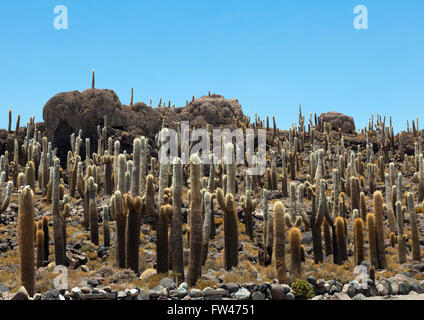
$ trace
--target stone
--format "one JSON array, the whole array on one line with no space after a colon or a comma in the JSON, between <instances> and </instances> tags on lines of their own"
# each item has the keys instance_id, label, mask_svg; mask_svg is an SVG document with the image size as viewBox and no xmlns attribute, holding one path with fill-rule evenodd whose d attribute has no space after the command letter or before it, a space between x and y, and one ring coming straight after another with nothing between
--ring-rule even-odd
<instances>
[{"instance_id":1,"label":"stone","mask_svg":"<svg viewBox=\"0 0 424 320\"><path fill-rule=\"evenodd\" d=\"M422 293L422 289L419 283L415 282L412 282L408 285L410 286L410 290L413 291L414 291L419 294Z\"/></svg>"},{"instance_id":2,"label":"stone","mask_svg":"<svg viewBox=\"0 0 424 320\"><path fill-rule=\"evenodd\" d=\"M7 292L11 291L10 290L7 286L2 283L0 283L0 293Z\"/></svg>"},{"instance_id":3,"label":"stone","mask_svg":"<svg viewBox=\"0 0 424 320\"><path fill-rule=\"evenodd\" d=\"M339 127L343 133L349 133L353 134L356 130L354 120L352 117L336 112L327 112L329 113L324 113L319 116L320 120L322 124L325 122L331 124L333 130L339 131Z\"/></svg>"},{"instance_id":4,"label":"stone","mask_svg":"<svg viewBox=\"0 0 424 320\"><path fill-rule=\"evenodd\" d=\"M248 300L250 298L251 294L249 290L243 287L238 290L238 291L233 294L233 297L237 300Z\"/></svg>"},{"instance_id":5,"label":"stone","mask_svg":"<svg viewBox=\"0 0 424 320\"><path fill-rule=\"evenodd\" d=\"M396 280L392 280L391 283L392 294L394 295L398 295L399 293L399 284Z\"/></svg>"},{"instance_id":6,"label":"stone","mask_svg":"<svg viewBox=\"0 0 424 320\"><path fill-rule=\"evenodd\" d=\"M149 298L150 296L148 291L146 290L141 289L138 293L136 297L135 296L135 300L141 300L145 301L149 300Z\"/></svg>"},{"instance_id":7,"label":"stone","mask_svg":"<svg viewBox=\"0 0 424 320\"><path fill-rule=\"evenodd\" d=\"M313 285L317 285L317 281L315 277L311 276L308 276L307 279L308 282Z\"/></svg>"},{"instance_id":8,"label":"stone","mask_svg":"<svg viewBox=\"0 0 424 320\"><path fill-rule=\"evenodd\" d=\"M146 269L141 275L139 279L145 282L148 282L151 277L157 274L157 271L154 269Z\"/></svg>"},{"instance_id":9,"label":"stone","mask_svg":"<svg viewBox=\"0 0 424 320\"><path fill-rule=\"evenodd\" d=\"M362 294L358 294L351 299L353 300L366 300L366 297Z\"/></svg>"},{"instance_id":10,"label":"stone","mask_svg":"<svg viewBox=\"0 0 424 320\"><path fill-rule=\"evenodd\" d=\"M223 285L220 287L227 290L231 293L235 292L241 287L238 284L234 283L227 283Z\"/></svg>"},{"instance_id":11,"label":"stone","mask_svg":"<svg viewBox=\"0 0 424 320\"><path fill-rule=\"evenodd\" d=\"M256 291L252 293L251 299L254 300L265 300L265 294L261 293L263 292Z\"/></svg>"},{"instance_id":12,"label":"stone","mask_svg":"<svg viewBox=\"0 0 424 320\"><path fill-rule=\"evenodd\" d=\"M117 298L119 299L123 299L127 297L127 294L123 291L118 291Z\"/></svg>"},{"instance_id":13,"label":"stone","mask_svg":"<svg viewBox=\"0 0 424 320\"><path fill-rule=\"evenodd\" d=\"M17 293L14 296L11 300L29 300L29 296L27 291L24 286L21 286Z\"/></svg>"},{"instance_id":14,"label":"stone","mask_svg":"<svg viewBox=\"0 0 424 320\"><path fill-rule=\"evenodd\" d=\"M271 294L272 300L285 300L286 297L284 289L282 286L283 285L272 285L271 288Z\"/></svg>"},{"instance_id":15,"label":"stone","mask_svg":"<svg viewBox=\"0 0 424 320\"><path fill-rule=\"evenodd\" d=\"M310 300L324 300L324 296L322 295L317 295L319 296L315 296Z\"/></svg>"},{"instance_id":16,"label":"stone","mask_svg":"<svg viewBox=\"0 0 424 320\"><path fill-rule=\"evenodd\" d=\"M193 298L197 298L202 296L202 291L198 289L192 288L194 289L190 289L190 296Z\"/></svg>"},{"instance_id":17,"label":"stone","mask_svg":"<svg viewBox=\"0 0 424 320\"><path fill-rule=\"evenodd\" d=\"M59 300L59 298L60 292L56 289L53 289L46 291L42 296L41 300Z\"/></svg>"},{"instance_id":18,"label":"stone","mask_svg":"<svg viewBox=\"0 0 424 320\"><path fill-rule=\"evenodd\" d=\"M165 278L161 279L161 280L159 284L160 285L169 290L171 289L175 289L176 288L176 284L175 283L171 278Z\"/></svg>"},{"instance_id":19,"label":"stone","mask_svg":"<svg viewBox=\"0 0 424 320\"><path fill-rule=\"evenodd\" d=\"M81 286L81 290L83 294L90 294L92 290L90 290L92 289L86 286L82 287Z\"/></svg>"},{"instance_id":20,"label":"stone","mask_svg":"<svg viewBox=\"0 0 424 320\"><path fill-rule=\"evenodd\" d=\"M295 300L295 297L293 293L290 292L286 294L286 299L289 300Z\"/></svg>"},{"instance_id":21,"label":"stone","mask_svg":"<svg viewBox=\"0 0 424 320\"><path fill-rule=\"evenodd\" d=\"M334 295L335 293L339 292L339 288L338 290L337 286L334 285L330 287L329 293L330 295Z\"/></svg>"},{"instance_id":22,"label":"stone","mask_svg":"<svg viewBox=\"0 0 424 320\"><path fill-rule=\"evenodd\" d=\"M407 295L409 293L409 289L407 283L405 282L399 282L399 294L402 295Z\"/></svg>"},{"instance_id":23,"label":"stone","mask_svg":"<svg viewBox=\"0 0 424 320\"><path fill-rule=\"evenodd\" d=\"M380 283L376 286L378 294L378 295L383 296L387 296L389 293L387 287Z\"/></svg>"},{"instance_id":24,"label":"stone","mask_svg":"<svg viewBox=\"0 0 424 320\"><path fill-rule=\"evenodd\" d=\"M333 299L336 300L351 300L351 298L348 294L341 292L343 293L336 293L333 295Z\"/></svg>"}]
</instances>

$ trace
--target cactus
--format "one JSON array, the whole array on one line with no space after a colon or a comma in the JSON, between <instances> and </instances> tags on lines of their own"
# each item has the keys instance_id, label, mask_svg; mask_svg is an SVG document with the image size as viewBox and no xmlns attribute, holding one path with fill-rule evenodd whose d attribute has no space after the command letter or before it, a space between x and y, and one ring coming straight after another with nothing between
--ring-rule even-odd
<instances>
[{"instance_id":1,"label":"cactus","mask_svg":"<svg viewBox=\"0 0 424 320\"><path fill-rule=\"evenodd\" d=\"M211 195L209 192L205 192L203 198L204 205L205 211L203 227L202 238L202 254L201 252L202 265L204 265L207 259L207 258L209 243L211 225L212 203L211 199Z\"/></svg>"},{"instance_id":2,"label":"cactus","mask_svg":"<svg viewBox=\"0 0 424 320\"><path fill-rule=\"evenodd\" d=\"M9 181L6 186L5 194L3 199L2 201L0 200L1 203L0 208L0 215L6 210L9 205L13 187L13 182L11 181ZM0 186L1 189L3 183L1 181ZM4 177L4 172L2 174ZM1 180L4 181L4 179Z\"/></svg>"},{"instance_id":3,"label":"cactus","mask_svg":"<svg viewBox=\"0 0 424 320\"><path fill-rule=\"evenodd\" d=\"M407 198L407 206L410 220L410 224L412 236L412 260L415 261L421 261L420 243L419 234L418 224L417 220L415 207L414 200L412 194L408 191Z\"/></svg>"},{"instance_id":4,"label":"cactus","mask_svg":"<svg viewBox=\"0 0 424 320\"><path fill-rule=\"evenodd\" d=\"M272 151L271 154L272 159L271 164L271 184L272 190L277 190L277 183L278 179L277 168L276 159L276 155L275 151Z\"/></svg>"},{"instance_id":5,"label":"cactus","mask_svg":"<svg viewBox=\"0 0 424 320\"><path fill-rule=\"evenodd\" d=\"M251 199L251 195L252 191L251 190L247 190L244 197L242 199L242 207L244 212L245 226L245 232L253 242L254 237L253 226L253 213L256 209L257 205L257 201Z\"/></svg>"},{"instance_id":6,"label":"cactus","mask_svg":"<svg viewBox=\"0 0 424 320\"><path fill-rule=\"evenodd\" d=\"M110 247L110 235L109 216L109 208L108 206L104 206L103 209L103 229L104 243L104 247Z\"/></svg>"},{"instance_id":7,"label":"cactus","mask_svg":"<svg viewBox=\"0 0 424 320\"><path fill-rule=\"evenodd\" d=\"M395 205L396 210L396 214L398 225L398 253L399 263L401 264L406 263L406 236L404 233L404 226L402 205L400 201L397 201Z\"/></svg>"},{"instance_id":8,"label":"cactus","mask_svg":"<svg viewBox=\"0 0 424 320\"><path fill-rule=\"evenodd\" d=\"M374 192L373 200L375 220L376 242L377 249L378 263L377 268L382 269L387 268L387 262L385 252L384 232L384 228L383 221L384 223L383 210L383 203L384 201L382 193L379 191Z\"/></svg>"},{"instance_id":9,"label":"cactus","mask_svg":"<svg viewBox=\"0 0 424 320\"><path fill-rule=\"evenodd\" d=\"M355 263L356 265L360 265L363 260L364 262L364 224L362 218L358 217L354 220L354 243Z\"/></svg>"},{"instance_id":10,"label":"cactus","mask_svg":"<svg viewBox=\"0 0 424 320\"><path fill-rule=\"evenodd\" d=\"M56 265L65 265L66 260L65 257L65 251L66 249L64 245L63 228L62 224L65 223L60 213L59 186L60 162L58 158L54 159L53 170L52 193L52 204L53 226L53 230L55 250L55 259Z\"/></svg>"},{"instance_id":11,"label":"cactus","mask_svg":"<svg viewBox=\"0 0 424 320\"><path fill-rule=\"evenodd\" d=\"M113 156L107 155L102 157L102 161L104 164L104 176L105 194L108 195L112 195L113 191L113 183L112 179L113 167Z\"/></svg>"},{"instance_id":12,"label":"cactus","mask_svg":"<svg viewBox=\"0 0 424 320\"><path fill-rule=\"evenodd\" d=\"M139 196L133 196L129 194L124 195L123 204L124 209L126 218L125 237L125 246L126 268L133 270L137 275L139 270L139 247L141 215L143 214L144 206L142 200Z\"/></svg>"},{"instance_id":13,"label":"cactus","mask_svg":"<svg viewBox=\"0 0 424 320\"><path fill-rule=\"evenodd\" d=\"M100 245L99 244L98 218L97 209L95 194L95 190L97 190L97 185L94 184L94 178L90 177L88 181L89 187L89 189L93 191L88 199L89 203L89 218L90 238L91 242L96 245Z\"/></svg>"},{"instance_id":14,"label":"cactus","mask_svg":"<svg viewBox=\"0 0 424 320\"><path fill-rule=\"evenodd\" d=\"M351 186L351 207L352 213L354 209L360 210L360 197L359 180L357 177L353 177L353 175L350 180Z\"/></svg>"},{"instance_id":15,"label":"cactus","mask_svg":"<svg viewBox=\"0 0 424 320\"><path fill-rule=\"evenodd\" d=\"M168 218L172 213L172 205L163 205L158 216L157 239L157 274L167 274L169 269L168 256Z\"/></svg>"},{"instance_id":16,"label":"cactus","mask_svg":"<svg viewBox=\"0 0 424 320\"><path fill-rule=\"evenodd\" d=\"M275 266L277 273L277 278L280 284L286 283L287 278L286 272L285 257L285 242L286 238L285 233L285 223L284 219L285 213L285 208L282 202L279 201L274 204L274 227L274 246L275 262Z\"/></svg>"},{"instance_id":17,"label":"cactus","mask_svg":"<svg viewBox=\"0 0 424 320\"><path fill-rule=\"evenodd\" d=\"M234 197L236 194L236 165L234 151L234 145L231 143L227 143L225 146L225 154L226 160L225 165L226 163L227 177L227 189L225 195L230 192Z\"/></svg>"},{"instance_id":18,"label":"cactus","mask_svg":"<svg viewBox=\"0 0 424 320\"><path fill-rule=\"evenodd\" d=\"M141 137L140 162L140 192L144 194L146 186L147 166L147 151L148 153L147 146L147 138L143 137Z\"/></svg>"},{"instance_id":19,"label":"cactus","mask_svg":"<svg viewBox=\"0 0 424 320\"><path fill-rule=\"evenodd\" d=\"M288 196L288 183L287 170L287 166L286 153L284 149L282 151L282 196L283 198Z\"/></svg>"},{"instance_id":20,"label":"cactus","mask_svg":"<svg viewBox=\"0 0 424 320\"><path fill-rule=\"evenodd\" d=\"M396 218L393 211L392 193L392 189L389 174L385 174L385 179L386 197L385 202L387 209L387 213L391 232L395 232L397 228L396 222Z\"/></svg>"},{"instance_id":21,"label":"cactus","mask_svg":"<svg viewBox=\"0 0 424 320\"><path fill-rule=\"evenodd\" d=\"M335 220L335 226L336 234L337 238L338 250L340 257L340 262L342 263L347 260L348 256L347 255L346 241L345 234L345 220L341 217L337 217Z\"/></svg>"},{"instance_id":22,"label":"cactus","mask_svg":"<svg viewBox=\"0 0 424 320\"><path fill-rule=\"evenodd\" d=\"M36 267L38 268L43 267L44 261L44 233L42 229L37 229L36 234L36 246L37 250L36 257Z\"/></svg>"},{"instance_id":23,"label":"cactus","mask_svg":"<svg viewBox=\"0 0 424 320\"><path fill-rule=\"evenodd\" d=\"M120 191L122 195L126 193L126 186L125 181L126 181L125 177L126 173L126 158L124 154L119 154L118 159L117 178L117 190L119 190Z\"/></svg>"},{"instance_id":24,"label":"cactus","mask_svg":"<svg viewBox=\"0 0 424 320\"><path fill-rule=\"evenodd\" d=\"M116 222L116 262L119 268L126 268L125 238L126 222L126 216L123 209L123 200L121 192L118 189L111 198L110 202L111 210L111 214Z\"/></svg>"},{"instance_id":25,"label":"cactus","mask_svg":"<svg viewBox=\"0 0 424 320\"><path fill-rule=\"evenodd\" d=\"M176 280L180 282L184 280L183 248L182 223L182 215L181 211L182 203L182 164L180 159L176 158L173 163L172 192L172 199L173 211L172 216L171 229L172 267L172 271L176 276Z\"/></svg>"},{"instance_id":26,"label":"cactus","mask_svg":"<svg viewBox=\"0 0 424 320\"><path fill-rule=\"evenodd\" d=\"M362 219L362 220L366 220L367 209L366 208L366 197L364 192L361 192L360 197L360 215Z\"/></svg>"},{"instance_id":27,"label":"cactus","mask_svg":"<svg viewBox=\"0 0 424 320\"><path fill-rule=\"evenodd\" d=\"M44 237L44 251L43 249L44 257L44 261L49 261L49 245L50 241L49 236L49 221L47 216L43 216L42 221Z\"/></svg>"},{"instance_id":28,"label":"cactus","mask_svg":"<svg viewBox=\"0 0 424 320\"><path fill-rule=\"evenodd\" d=\"M302 259L301 246L301 234L300 230L296 227L294 227L289 230L289 242L291 261L291 270L290 268L291 275L293 280L299 278L301 274L301 263Z\"/></svg>"},{"instance_id":29,"label":"cactus","mask_svg":"<svg viewBox=\"0 0 424 320\"><path fill-rule=\"evenodd\" d=\"M222 189L218 188L216 192L217 201L221 209L224 213L224 262L225 268L228 272L233 267L238 266L238 221L234 199L233 195L229 192L225 197Z\"/></svg>"},{"instance_id":30,"label":"cactus","mask_svg":"<svg viewBox=\"0 0 424 320\"><path fill-rule=\"evenodd\" d=\"M22 284L26 289L30 296L34 295L35 272L34 259L34 247L35 243L34 234L34 225L35 221L34 208L34 198L33 191L28 187L27 187L20 190L19 198L18 221L18 233L19 251L21 271L21 280Z\"/></svg>"},{"instance_id":31,"label":"cactus","mask_svg":"<svg viewBox=\"0 0 424 320\"><path fill-rule=\"evenodd\" d=\"M371 213L370 212L367 216L368 236L369 245L370 249L370 256L371 264L378 267L379 263L378 259L377 244L376 234L375 221L375 215Z\"/></svg>"},{"instance_id":32,"label":"cactus","mask_svg":"<svg viewBox=\"0 0 424 320\"><path fill-rule=\"evenodd\" d=\"M190 249L189 258L189 265L187 277L187 282L189 286L194 286L201 275L201 257L202 235L202 223L203 225L201 203L200 180L200 160L198 154L193 154L190 159L190 183L191 191L190 214L190 236L189 245Z\"/></svg>"},{"instance_id":33,"label":"cactus","mask_svg":"<svg viewBox=\"0 0 424 320\"><path fill-rule=\"evenodd\" d=\"M43 150L41 162L41 183L40 188L45 194L47 186L49 178L49 171L48 167L47 156L48 142L46 137L42 137L42 150Z\"/></svg>"}]
</instances>

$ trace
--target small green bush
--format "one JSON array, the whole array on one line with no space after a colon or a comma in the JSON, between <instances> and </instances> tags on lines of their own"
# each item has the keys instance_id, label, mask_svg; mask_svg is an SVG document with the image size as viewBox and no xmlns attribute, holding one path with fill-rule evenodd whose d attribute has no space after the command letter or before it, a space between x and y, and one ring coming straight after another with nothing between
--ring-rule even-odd
<instances>
[{"instance_id":1,"label":"small green bush","mask_svg":"<svg viewBox=\"0 0 424 320\"><path fill-rule=\"evenodd\" d=\"M301 280L295 280L292 285L292 291L296 298L297 297L307 297L305 298L310 299L314 296L314 292L312 287L307 281Z\"/></svg>"}]
</instances>

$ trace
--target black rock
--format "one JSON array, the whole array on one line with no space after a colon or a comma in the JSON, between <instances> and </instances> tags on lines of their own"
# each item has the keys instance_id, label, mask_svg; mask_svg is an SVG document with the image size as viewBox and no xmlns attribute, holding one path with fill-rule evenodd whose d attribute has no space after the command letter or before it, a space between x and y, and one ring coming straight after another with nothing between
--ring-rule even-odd
<instances>
[{"instance_id":1,"label":"black rock","mask_svg":"<svg viewBox=\"0 0 424 320\"><path fill-rule=\"evenodd\" d=\"M312 276L308 276L307 281L311 284L315 286L316 286L317 282L316 278Z\"/></svg>"},{"instance_id":2,"label":"black rock","mask_svg":"<svg viewBox=\"0 0 424 320\"><path fill-rule=\"evenodd\" d=\"M46 291L42 296L41 300L59 300L59 296L60 292L56 289L53 289Z\"/></svg>"}]
</instances>

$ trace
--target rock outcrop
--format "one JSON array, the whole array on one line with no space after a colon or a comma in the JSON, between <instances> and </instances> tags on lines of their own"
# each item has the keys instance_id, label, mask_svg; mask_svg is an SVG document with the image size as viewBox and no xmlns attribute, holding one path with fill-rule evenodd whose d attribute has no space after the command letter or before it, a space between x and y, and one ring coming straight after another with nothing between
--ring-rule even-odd
<instances>
[{"instance_id":1,"label":"rock outcrop","mask_svg":"<svg viewBox=\"0 0 424 320\"><path fill-rule=\"evenodd\" d=\"M325 122L330 123L333 129L338 131L341 127L341 129L343 133L349 133L353 134L356 130L354 120L352 117L336 112L327 112L329 113L324 113L320 115L320 123L324 123Z\"/></svg>"},{"instance_id":2,"label":"rock outcrop","mask_svg":"<svg viewBox=\"0 0 424 320\"><path fill-rule=\"evenodd\" d=\"M175 108L160 107L153 108L143 103L137 103L130 107L122 104L114 91L110 90L90 89L82 92L76 91L60 93L49 100L43 108L43 117L46 129L45 133L48 138L58 150L58 155L64 162L67 150L70 150L70 134L77 133L81 129L83 133L83 138L90 138L92 143L92 150L97 152L97 125L103 126L104 117L106 114L108 121L108 135L120 140L122 150L131 151L132 142L135 137L143 135L152 138L161 130L162 118L166 119L167 126L175 128L179 121L188 121L197 127L204 127L207 123L214 127L228 127L234 124L233 118L243 119L244 115L237 99L228 100L219 95L205 96L194 100L185 107ZM81 155L86 154L82 149Z\"/></svg>"}]
</instances>

